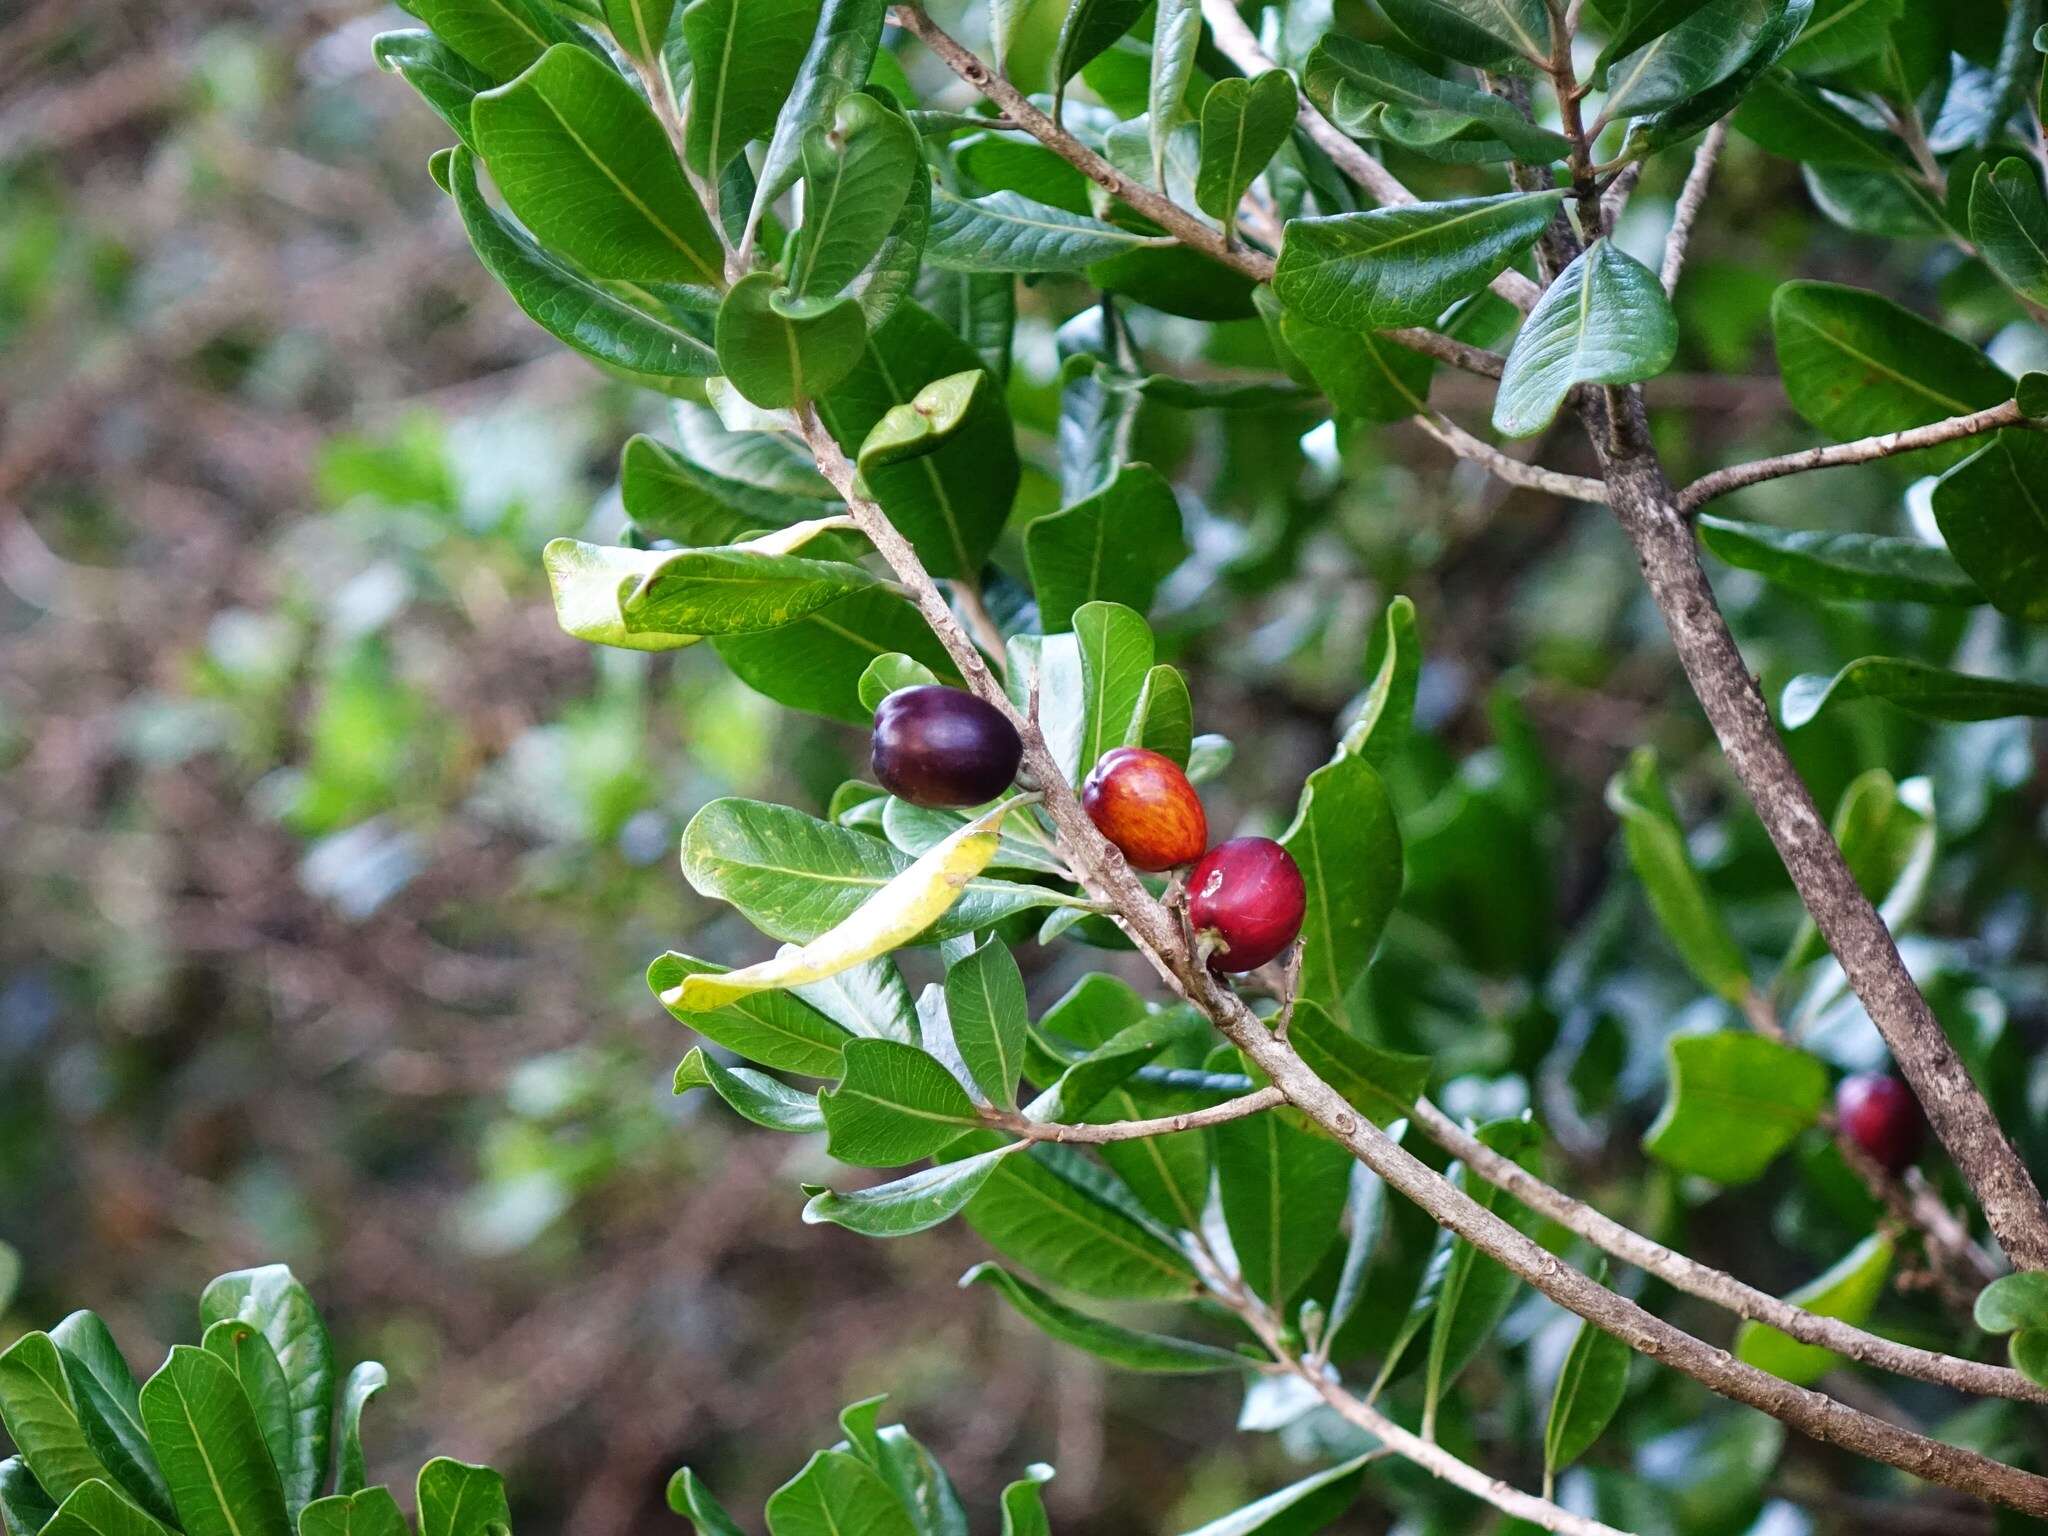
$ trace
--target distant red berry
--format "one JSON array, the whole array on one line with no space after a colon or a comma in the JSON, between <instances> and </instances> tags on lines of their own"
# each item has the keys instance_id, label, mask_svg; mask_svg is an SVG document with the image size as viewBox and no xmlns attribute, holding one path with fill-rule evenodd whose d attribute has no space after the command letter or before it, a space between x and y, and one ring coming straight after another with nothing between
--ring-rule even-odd
<instances>
[{"instance_id":1,"label":"distant red berry","mask_svg":"<svg viewBox=\"0 0 2048 1536\"><path fill-rule=\"evenodd\" d=\"M1021 740L1014 726L997 709L970 693L938 685L924 685L890 692L875 712L871 762L879 782L898 798L922 807L962 807L982 804L999 796L1014 780L1021 758Z\"/></svg>"},{"instance_id":2,"label":"distant red berry","mask_svg":"<svg viewBox=\"0 0 2048 1536\"><path fill-rule=\"evenodd\" d=\"M1189 875L1189 918L1196 932L1214 943L1208 964L1213 971L1235 973L1249 972L1280 955L1299 934L1305 912L1306 886L1294 858L1277 841L1250 837L1228 840L1206 853Z\"/></svg>"},{"instance_id":3,"label":"distant red berry","mask_svg":"<svg viewBox=\"0 0 2048 1536\"><path fill-rule=\"evenodd\" d=\"M1194 861L1207 846L1207 823L1201 801L1181 768L1163 754L1136 747L1119 747L1101 756L1086 781L1082 793L1083 806L1099 830L1139 870L1158 872Z\"/></svg>"},{"instance_id":4,"label":"distant red berry","mask_svg":"<svg viewBox=\"0 0 2048 1536\"><path fill-rule=\"evenodd\" d=\"M1866 1073L1850 1076L1841 1083L1836 1094L1836 1112L1841 1129L1858 1148L1892 1175L1900 1174L1919 1157L1925 1138L1925 1122L1920 1106L1910 1089L1900 1080L1884 1073Z\"/></svg>"}]
</instances>

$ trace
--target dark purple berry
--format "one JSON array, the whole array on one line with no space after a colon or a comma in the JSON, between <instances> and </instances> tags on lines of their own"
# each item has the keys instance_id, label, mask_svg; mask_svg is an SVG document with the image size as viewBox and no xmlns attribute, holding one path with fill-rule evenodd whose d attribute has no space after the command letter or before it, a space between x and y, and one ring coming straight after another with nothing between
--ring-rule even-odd
<instances>
[{"instance_id":1,"label":"dark purple berry","mask_svg":"<svg viewBox=\"0 0 2048 1536\"><path fill-rule=\"evenodd\" d=\"M951 808L979 805L994 799L1012 784L1021 761L1022 744L1016 729L997 709L971 694L937 684L901 689L887 696L875 713L871 762L878 781L899 799L924 807Z\"/></svg>"}]
</instances>

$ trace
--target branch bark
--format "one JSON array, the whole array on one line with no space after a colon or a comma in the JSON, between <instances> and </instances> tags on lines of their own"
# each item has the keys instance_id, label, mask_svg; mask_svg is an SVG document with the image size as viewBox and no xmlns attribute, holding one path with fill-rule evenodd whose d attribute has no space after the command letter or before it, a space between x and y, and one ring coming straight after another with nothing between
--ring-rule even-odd
<instances>
[{"instance_id":1,"label":"branch bark","mask_svg":"<svg viewBox=\"0 0 2048 1536\"><path fill-rule=\"evenodd\" d=\"M1422 412L1411 418L1422 431L1459 457L1481 466L1506 484L1540 491L1569 500L1606 503L1608 491L1603 481L1572 475L1522 461L1467 432L1440 412Z\"/></svg>"},{"instance_id":2,"label":"branch bark","mask_svg":"<svg viewBox=\"0 0 2048 1536\"><path fill-rule=\"evenodd\" d=\"M984 1109L983 1117L991 1126L1030 1141L1100 1145L1148 1138L1225 1124L1285 1104L1285 1095L1271 1086L1198 1110L1151 1119L1095 1123L1063 1123L1036 1121L1018 1112Z\"/></svg>"},{"instance_id":3,"label":"branch bark","mask_svg":"<svg viewBox=\"0 0 2048 1536\"><path fill-rule=\"evenodd\" d=\"M1706 197L1714 169L1729 132L1728 122L1725 118L1711 127L1696 150L1694 160L1678 199L1661 269L1661 284L1667 296L1674 295L1682 272L1692 232ZM1639 169L1640 163L1630 169Z\"/></svg>"}]
</instances>

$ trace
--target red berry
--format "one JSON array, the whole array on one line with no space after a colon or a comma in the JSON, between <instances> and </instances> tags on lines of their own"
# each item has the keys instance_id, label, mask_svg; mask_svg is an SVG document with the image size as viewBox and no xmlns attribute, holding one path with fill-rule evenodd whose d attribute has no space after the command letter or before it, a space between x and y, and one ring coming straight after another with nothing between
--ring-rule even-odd
<instances>
[{"instance_id":1,"label":"red berry","mask_svg":"<svg viewBox=\"0 0 2048 1536\"><path fill-rule=\"evenodd\" d=\"M1166 756L1143 748L1119 747L1101 756L1083 786L1082 803L1092 821L1135 868L1157 873L1198 859L1207 844L1207 821L1201 802L1182 769Z\"/></svg>"},{"instance_id":2,"label":"red berry","mask_svg":"<svg viewBox=\"0 0 2048 1536\"><path fill-rule=\"evenodd\" d=\"M1194 930L1214 945L1208 963L1213 971L1237 973L1251 971L1280 955L1298 935L1304 917L1306 893L1304 880L1291 854L1275 840L1251 837L1229 840L1210 850L1195 866L1189 878L1189 917Z\"/></svg>"},{"instance_id":3,"label":"red berry","mask_svg":"<svg viewBox=\"0 0 2048 1536\"><path fill-rule=\"evenodd\" d=\"M1924 1143L1925 1124L1921 1108L1911 1090L1900 1080L1884 1073L1865 1073L1848 1077L1840 1084L1836 1097L1836 1111L1840 1128L1859 1149L1888 1172L1897 1176L1917 1159Z\"/></svg>"},{"instance_id":4,"label":"red berry","mask_svg":"<svg viewBox=\"0 0 2048 1536\"><path fill-rule=\"evenodd\" d=\"M925 685L891 692L875 712L871 762L879 782L898 798L919 806L939 808L973 806L995 799L1013 782L1021 759L1022 743L1014 726L997 709L970 693L938 685Z\"/></svg>"}]
</instances>

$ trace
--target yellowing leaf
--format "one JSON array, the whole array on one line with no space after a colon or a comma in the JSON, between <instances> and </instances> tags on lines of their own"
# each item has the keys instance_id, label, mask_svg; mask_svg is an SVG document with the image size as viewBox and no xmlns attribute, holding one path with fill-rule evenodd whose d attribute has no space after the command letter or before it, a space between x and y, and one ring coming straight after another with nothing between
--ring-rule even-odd
<instances>
[{"instance_id":1,"label":"yellowing leaf","mask_svg":"<svg viewBox=\"0 0 2048 1536\"><path fill-rule=\"evenodd\" d=\"M823 979L909 943L952 907L967 883L983 872L997 853L1001 822L1021 801L1009 800L951 834L886 883L843 922L803 946L785 945L772 960L736 971L693 975L660 998L666 1006L706 1010L723 1006L758 991L798 986Z\"/></svg>"}]
</instances>

